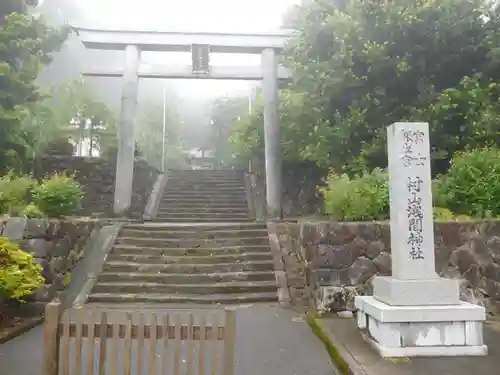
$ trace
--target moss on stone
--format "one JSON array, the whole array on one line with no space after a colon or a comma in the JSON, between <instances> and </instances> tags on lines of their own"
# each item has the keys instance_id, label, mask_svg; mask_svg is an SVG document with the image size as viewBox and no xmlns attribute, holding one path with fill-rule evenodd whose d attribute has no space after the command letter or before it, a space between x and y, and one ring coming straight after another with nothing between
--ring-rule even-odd
<instances>
[{"instance_id":1,"label":"moss on stone","mask_svg":"<svg viewBox=\"0 0 500 375\"><path fill-rule=\"evenodd\" d=\"M326 348L331 359L338 369L343 375L352 375L351 369L350 369L348 364L340 354L338 350L331 342L328 337L317 323L315 314L310 313L306 315L306 319L308 324L317 337L322 341Z\"/></svg>"}]
</instances>

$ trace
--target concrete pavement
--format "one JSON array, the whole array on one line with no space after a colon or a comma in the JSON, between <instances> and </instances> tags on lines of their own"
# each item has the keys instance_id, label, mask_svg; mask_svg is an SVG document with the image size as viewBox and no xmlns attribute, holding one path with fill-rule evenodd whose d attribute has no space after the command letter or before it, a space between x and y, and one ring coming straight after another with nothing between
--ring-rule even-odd
<instances>
[{"instance_id":1,"label":"concrete pavement","mask_svg":"<svg viewBox=\"0 0 500 375\"><path fill-rule=\"evenodd\" d=\"M297 312L274 305L256 305L238 308L237 313L236 375L253 375L257 374L268 375L337 375L323 344L316 338L301 315ZM0 347L0 375L42 375L43 331L40 326ZM165 312L192 311L195 317L202 312L208 312L208 309L195 309L187 307L180 309L167 309L159 307L154 310L160 316ZM127 306L132 311L153 311L140 306Z\"/></svg>"},{"instance_id":2,"label":"concrete pavement","mask_svg":"<svg viewBox=\"0 0 500 375\"><path fill-rule=\"evenodd\" d=\"M487 325L484 332L485 343L488 347L488 357L441 357L397 359L383 359L364 341L356 325L356 319L343 319L333 315L315 320L324 334L328 337L329 343L338 352L339 356L349 367L350 375L465 375L476 374L481 375L498 374L500 370L500 332Z\"/></svg>"}]
</instances>

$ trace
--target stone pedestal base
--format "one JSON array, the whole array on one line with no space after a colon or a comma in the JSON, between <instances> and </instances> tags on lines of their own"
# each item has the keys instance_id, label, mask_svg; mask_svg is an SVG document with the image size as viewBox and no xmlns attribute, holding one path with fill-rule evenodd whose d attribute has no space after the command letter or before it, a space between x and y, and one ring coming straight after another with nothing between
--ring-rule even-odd
<instances>
[{"instance_id":1,"label":"stone pedestal base","mask_svg":"<svg viewBox=\"0 0 500 375\"><path fill-rule=\"evenodd\" d=\"M390 305L409 306L436 305L460 305L459 290L459 280L442 278L417 280L402 280L391 277L384 277L376 276L373 281L373 294L374 298Z\"/></svg>"},{"instance_id":2,"label":"stone pedestal base","mask_svg":"<svg viewBox=\"0 0 500 375\"><path fill-rule=\"evenodd\" d=\"M443 306L391 306L370 296L357 296L355 302L357 310L358 327L367 333L369 343L384 357L446 356L460 356L465 355L482 356L487 355L487 348L483 342L483 323L485 319L485 308L461 301L459 305Z\"/></svg>"}]
</instances>

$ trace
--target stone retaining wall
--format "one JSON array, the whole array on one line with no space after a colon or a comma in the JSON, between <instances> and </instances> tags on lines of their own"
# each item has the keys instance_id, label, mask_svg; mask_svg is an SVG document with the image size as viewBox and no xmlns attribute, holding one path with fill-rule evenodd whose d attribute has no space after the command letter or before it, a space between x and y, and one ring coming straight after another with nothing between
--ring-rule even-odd
<instances>
[{"instance_id":1,"label":"stone retaining wall","mask_svg":"<svg viewBox=\"0 0 500 375\"><path fill-rule=\"evenodd\" d=\"M326 171L319 168L313 163L304 162L300 163L294 163L285 161L283 165L282 188L282 206L284 217L294 217L321 213L323 209L323 197L317 192L317 187L322 184ZM255 176L256 187L256 191L261 193L256 197L261 205L265 206L266 177L265 172L265 164L263 160L255 159L252 163L252 171Z\"/></svg>"},{"instance_id":2,"label":"stone retaining wall","mask_svg":"<svg viewBox=\"0 0 500 375\"><path fill-rule=\"evenodd\" d=\"M355 223L329 222L331 223L285 223L274 225L278 235L292 302L298 304L314 303L317 309L326 311L351 309L354 295L372 294L371 281L375 275L391 275L390 233L389 224L385 222ZM435 240L436 270L441 276L462 279L461 288L461 299L485 306L490 314L500 313L500 220L490 222L444 222L435 224Z\"/></svg>"},{"instance_id":3,"label":"stone retaining wall","mask_svg":"<svg viewBox=\"0 0 500 375\"><path fill-rule=\"evenodd\" d=\"M82 210L78 213L84 216L111 217L113 212L114 189L115 179L116 161L99 158L95 158L68 156L47 155L40 159L35 175L36 178L41 178L47 174L58 172L63 172L74 173L76 179L84 188L85 193L82 204ZM156 178L159 172L145 161L141 159L136 159L134 166L134 172L133 191L131 212L129 216L135 218L140 218L142 215Z\"/></svg>"},{"instance_id":4,"label":"stone retaining wall","mask_svg":"<svg viewBox=\"0 0 500 375\"><path fill-rule=\"evenodd\" d=\"M94 231L100 230L101 222L94 220L77 220L65 221L36 219L13 218L0 220L0 236L6 237L13 241L18 242L24 251L32 253L43 269L43 275L45 279L45 285L28 298L31 302L44 303L48 302L64 290L71 279L71 272L76 265L84 256L85 245Z\"/></svg>"}]
</instances>

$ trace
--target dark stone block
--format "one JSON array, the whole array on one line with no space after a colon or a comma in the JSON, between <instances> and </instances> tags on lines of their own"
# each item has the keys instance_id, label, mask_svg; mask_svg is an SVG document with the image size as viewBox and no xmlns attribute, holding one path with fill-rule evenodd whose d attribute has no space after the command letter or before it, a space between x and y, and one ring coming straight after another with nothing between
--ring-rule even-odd
<instances>
[{"instance_id":1,"label":"dark stone block","mask_svg":"<svg viewBox=\"0 0 500 375\"><path fill-rule=\"evenodd\" d=\"M55 257L67 257L72 248L72 245L71 240L69 236L65 236L62 238L58 238L60 239L55 240L55 245L53 253L54 258Z\"/></svg>"},{"instance_id":2,"label":"dark stone block","mask_svg":"<svg viewBox=\"0 0 500 375\"><path fill-rule=\"evenodd\" d=\"M460 273L464 273L474 264L476 264L476 261L472 252L467 246L463 246L451 253L450 262L451 264L459 269Z\"/></svg>"},{"instance_id":3,"label":"dark stone block","mask_svg":"<svg viewBox=\"0 0 500 375\"><path fill-rule=\"evenodd\" d=\"M391 275L392 263L391 254L386 252L384 252L380 254L372 261L380 274L384 276L389 276Z\"/></svg>"},{"instance_id":4,"label":"dark stone block","mask_svg":"<svg viewBox=\"0 0 500 375\"><path fill-rule=\"evenodd\" d=\"M54 243L41 238L25 240L21 243L21 249L27 252L31 253L37 258L42 258L49 259L52 255L54 247Z\"/></svg>"},{"instance_id":5,"label":"dark stone block","mask_svg":"<svg viewBox=\"0 0 500 375\"><path fill-rule=\"evenodd\" d=\"M48 221L44 219L28 219L26 223L25 231L24 233L24 237L29 239L34 238L47 238Z\"/></svg>"},{"instance_id":6,"label":"dark stone block","mask_svg":"<svg viewBox=\"0 0 500 375\"><path fill-rule=\"evenodd\" d=\"M365 257L361 257L355 260L355 261L349 269L350 286L357 286L364 283L377 272L377 268L371 260Z\"/></svg>"},{"instance_id":7,"label":"dark stone block","mask_svg":"<svg viewBox=\"0 0 500 375\"><path fill-rule=\"evenodd\" d=\"M500 266L496 264L488 264L483 267L483 275L487 278L496 282L500 282Z\"/></svg>"},{"instance_id":8,"label":"dark stone block","mask_svg":"<svg viewBox=\"0 0 500 375\"><path fill-rule=\"evenodd\" d=\"M500 230L497 234L486 240L486 247L491 254L494 260L495 261L500 263L500 237L497 235L500 235Z\"/></svg>"},{"instance_id":9,"label":"dark stone block","mask_svg":"<svg viewBox=\"0 0 500 375\"><path fill-rule=\"evenodd\" d=\"M469 281L470 285L474 288L478 287L481 281L482 276L480 267L479 266L474 264L465 272L463 276Z\"/></svg>"},{"instance_id":10,"label":"dark stone block","mask_svg":"<svg viewBox=\"0 0 500 375\"><path fill-rule=\"evenodd\" d=\"M321 244L317 246L317 257L314 261L314 268L329 268L340 269L349 267L352 264L353 260L352 252L345 246L335 246L329 245Z\"/></svg>"},{"instance_id":11,"label":"dark stone block","mask_svg":"<svg viewBox=\"0 0 500 375\"><path fill-rule=\"evenodd\" d=\"M349 268L341 269L336 269L320 268L312 271L312 278L313 282L317 285L324 286L341 286L350 285L349 272Z\"/></svg>"},{"instance_id":12,"label":"dark stone block","mask_svg":"<svg viewBox=\"0 0 500 375\"><path fill-rule=\"evenodd\" d=\"M375 259L380 253L386 250L384 242L379 239L376 240L368 244L364 253L367 257L371 259Z\"/></svg>"},{"instance_id":13,"label":"dark stone block","mask_svg":"<svg viewBox=\"0 0 500 375\"><path fill-rule=\"evenodd\" d=\"M4 227L3 233L2 235L12 241L19 241L23 239L27 220L26 218L11 218L7 220L7 221Z\"/></svg>"}]
</instances>

